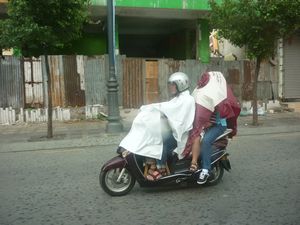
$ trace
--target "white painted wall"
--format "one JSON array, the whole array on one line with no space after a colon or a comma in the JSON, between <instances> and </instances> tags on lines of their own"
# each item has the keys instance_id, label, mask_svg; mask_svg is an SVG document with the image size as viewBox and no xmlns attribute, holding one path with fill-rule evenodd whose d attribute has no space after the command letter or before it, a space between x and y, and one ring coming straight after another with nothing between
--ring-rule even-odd
<instances>
[{"instance_id":1,"label":"white painted wall","mask_svg":"<svg viewBox=\"0 0 300 225\"><path fill-rule=\"evenodd\" d=\"M10 107L5 109L1 108L0 109L0 125L12 125L17 123L30 122L46 122L48 117L47 110L47 108L43 109L29 109L23 110L25 109L21 108L19 113L16 113L16 111ZM71 119L70 109L65 109L58 107L54 109L53 110L53 121L67 121Z\"/></svg>"},{"instance_id":2,"label":"white painted wall","mask_svg":"<svg viewBox=\"0 0 300 225\"><path fill-rule=\"evenodd\" d=\"M20 108L20 112L16 113L16 111L11 107L4 109L0 107L0 125L12 125L18 123L30 123L47 122L48 116L48 112L47 108L30 109L26 109ZM108 117L103 111L103 105L90 105L85 107L85 119L98 119L101 117ZM52 116L53 121L67 121L71 120L71 109L67 108L64 108L57 107L53 109L53 118Z\"/></svg>"}]
</instances>

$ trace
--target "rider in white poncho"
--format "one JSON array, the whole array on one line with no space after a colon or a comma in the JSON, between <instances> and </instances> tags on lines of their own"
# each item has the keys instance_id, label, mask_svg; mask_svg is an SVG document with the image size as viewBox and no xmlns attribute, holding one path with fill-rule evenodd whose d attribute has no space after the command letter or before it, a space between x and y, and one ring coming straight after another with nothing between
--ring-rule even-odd
<instances>
[{"instance_id":1,"label":"rider in white poncho","mask_svg":"<svg viewBox=\"0 0 300 225\"><path fill-rule=\"evenodd\" d=\"M166 151L170 151L167 147L173 146L173 150L181 157L183 151L188 137L188 131L192 129L195 112L195 102L188 89L189 87L189 80L187 75L181 72L176 72L170 76L168 81L169 85L169 90L173 96L173 97L170 101L166 102L151 104L142 106L139 113L134 120L130 131L126 137L121 142L119 146L133 153L144 156L154 158L159 160L166 161Z\"/></svg>"}]
</instances>

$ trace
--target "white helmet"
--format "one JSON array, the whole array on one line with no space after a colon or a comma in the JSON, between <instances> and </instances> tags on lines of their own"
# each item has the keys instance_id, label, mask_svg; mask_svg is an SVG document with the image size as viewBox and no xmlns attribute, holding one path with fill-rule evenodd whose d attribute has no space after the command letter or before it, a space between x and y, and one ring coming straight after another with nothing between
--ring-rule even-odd
<instances>
[{"instance_id":1,"label":"white helmet","mask_svg":"<svg viewBox=\"0 0 300 225\"><path fill-rule=\"evenodd\" d=\"M171 75L168 80L168 83L172 83L176 84L178 92L182 92L188 89L189 87L189 79L187 75L185 73L181 72L176 72L172 74Z\"/></svg>"}]
</instances>

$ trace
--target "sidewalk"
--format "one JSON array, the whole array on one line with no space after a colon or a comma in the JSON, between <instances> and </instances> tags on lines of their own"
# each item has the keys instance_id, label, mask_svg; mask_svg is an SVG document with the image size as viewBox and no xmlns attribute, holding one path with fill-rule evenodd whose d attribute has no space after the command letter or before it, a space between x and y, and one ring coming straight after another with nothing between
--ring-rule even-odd
<instances>
[{"instance_id":1,"label":"sidewalk","mask_svg":"<svg viewBox=\"0 0 300 225\"><path fill-rule=\"evenodd\" d=\"M21 124L6 126L0 126L0 153L9 152L32 151L39 150L62 149L69 149L79 147L99 146L108 145L116 145L119 143L129 130L133 119L137 112L135 109L127 112L122 112L121 114L124 131L116 134L110 134L105 132L106 125L106 121L98 121L100 120L89 121L53 122L54 138L50 140L46 138L47 132L47 123ZM268 114L263 116L259 116L259 126L255 127L251 125L252 121L252 116L240 116L238 120L238 136L256 135L278 133L300 132L300 113L292 112L282 112L280 113Z\"/></svg>"}]
</instances>

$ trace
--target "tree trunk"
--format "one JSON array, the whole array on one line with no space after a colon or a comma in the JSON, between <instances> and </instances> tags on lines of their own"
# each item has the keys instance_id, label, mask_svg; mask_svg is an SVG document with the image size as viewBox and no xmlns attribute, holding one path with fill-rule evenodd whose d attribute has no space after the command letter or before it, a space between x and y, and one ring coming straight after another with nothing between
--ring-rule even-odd
<instances>
[{"instance_id":1,"label":"tree trunk","mask_svg":"<svg viewBox=\"0 0 300 225\"><path fill-rule=\"evenodd\" d=\"M259 73L261 61L261 58L259 57L257 57L255 71L255 77L253 85L253 99L252 103L253 109L253 124L254 126L258 126L258 117L257 108L258 110L257 103L257 86Z\"/></svg>"},{"instance_id":2,"label":"tree trunk","mask_svg":"<svg viewBox=\"0 0 300 225\"><path fill-rule=\"evenodd\" d=\"M48 96L48 113L47 134L47 138L53 138L53 134L52 117L52 98L51 81L50 70L49 66L48 55L46 54L44 55L45 59L45 63L47 78Z\"/></svg>"}]
</instances>

